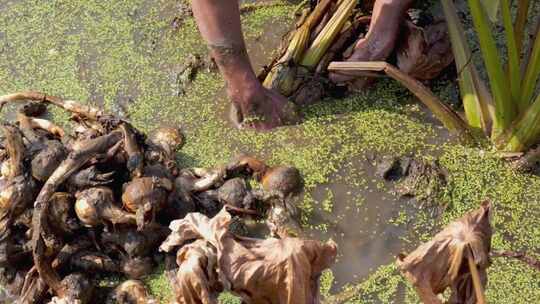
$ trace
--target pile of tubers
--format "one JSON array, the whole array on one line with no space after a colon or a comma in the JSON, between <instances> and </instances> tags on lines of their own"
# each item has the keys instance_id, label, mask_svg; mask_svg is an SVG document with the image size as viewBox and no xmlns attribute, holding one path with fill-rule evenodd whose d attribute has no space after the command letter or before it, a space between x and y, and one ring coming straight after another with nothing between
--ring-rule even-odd
<instances>
[{"instance_id":1,"label":"pile of tubers","mask_svg":"<svg viewBox=\"0 0 540 304\"><path fill-rule=\"evenodd\" d=\"M233 159L229 164L210 169L180 168L176 161L176 154L184 143L184 137L178 128L160 127L146 136L126 121L89 106L37 92L22 92L0 97L0 108L9 103L20 103L16 112L16 122L3 122L0 127L0 303L99 303L98 299L107 299L111 303L153 303L139 279L151 273L156 265L164 261L164 254L158 252L158 248L171 232L168 227L171 221L184 218L189 213L197 212L211 218L224 209L235 218L266 220L270 231L275 236L290 236L292 223L297 223L298 213L288 199L301 190L302 183L299 171L291 167L271 167L252 157L241 155ZM70 133L43 117L47 109L48 103L72 113ZM112 274L131 279L104 296L97 284L102 277ZM250 185L249 179L257 179L262 186L254 190ZM236 227L241 232L243 223Z\"/></svg>"}]
</instances>

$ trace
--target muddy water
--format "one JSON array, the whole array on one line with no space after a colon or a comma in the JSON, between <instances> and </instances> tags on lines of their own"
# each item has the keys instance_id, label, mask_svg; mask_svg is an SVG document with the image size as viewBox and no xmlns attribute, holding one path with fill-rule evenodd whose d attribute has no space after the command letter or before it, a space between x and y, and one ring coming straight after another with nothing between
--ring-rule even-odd
<instances>
[{"instance_id":1,"label":"muddy water","mask_svg":"<svg viewBox=\"0 0 540 304\"><path fill-rule=\"evenodd\" d=\"M358 281L366 277L378 267L390 263L402 249L400 237L405 235L405 230L389 223L391 219L397 217L401 202L386 190L393 186L389 183L384 184L384 188L377 187L374 166L366 161L354 161L353 166L365 169L363 176L367 181L366 190L361 190L357 187L351 186L346 183L338 182L318 186L313 193L314 198L320 202L324 201L330 190L333 194L333 204L331 213L321 208L316 209L312 222L313 226L330 222L327 229L312 229L308 234L318 239L326 239L331 238L339 245L339 253L337 262L332 268L335 278L334 287L336 288L347 283ZM333 180L347 173L345 169L337 173Z\"/></svg>"}]
</instances>

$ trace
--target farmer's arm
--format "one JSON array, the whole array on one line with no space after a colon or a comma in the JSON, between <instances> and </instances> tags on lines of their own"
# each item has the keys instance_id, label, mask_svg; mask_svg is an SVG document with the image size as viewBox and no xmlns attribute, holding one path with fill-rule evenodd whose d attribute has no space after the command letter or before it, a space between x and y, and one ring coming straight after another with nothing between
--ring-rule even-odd
<instances>
[{"instance_id":1,"label":"farmer's arm","mask_svg":"<svg viewBox=\"0 0 540 304\"><path fill-rule=\"evenodd\" d=\"M290 122L295 115L288 102L284 97L263 87L258 80L251 66L247 52L241 28L238 0L192 0L192 6L193 12L201 34L206 41L213 56L226 82L228 94L237 112L236 121L250 127L258 129L269 129Z\"/></svg>"}]
</instances>

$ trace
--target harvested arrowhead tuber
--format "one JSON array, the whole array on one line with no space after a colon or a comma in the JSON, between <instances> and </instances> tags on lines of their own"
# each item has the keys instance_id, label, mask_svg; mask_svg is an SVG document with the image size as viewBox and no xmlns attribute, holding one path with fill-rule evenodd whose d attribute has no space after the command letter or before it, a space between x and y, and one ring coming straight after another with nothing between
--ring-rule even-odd
<instances>
[{"instance_id":1,"label":"harvested arrowhead tuber","mask_svg":"<svg viewBox=\"0 0 540 304\"><path fill-rule=\"evenodd\" d=\"M172 183L169 179L154 177L142 177L140 178L136 178L127 184L122 195L122 200L125 209L132 213L136 213L137 223L138 228L142 229L147 221L147 218L150 217L150 222L153 222L155 218L155 214L160 210L166 207L169 193L174 189Z\"/></svg>"},{"instance_id":2,"label":"harvested arrowhead tuber","mask_svg":"<svg viewBox=\"0 0 540 304\"><path fill-rule=\"evenodd\" d=\"M130 171L133 177L141 177L143 169L144 163L144 159L142 151L137 141L136 135L133 129L130 125L126 124L121 124L120 127L124 135L124 149L128 157L126 165L128 170Z\"/></svg>"},{"instance_id":3,"label":"harvested arrowhead tuber","mask_svg":"<svg viewBox=\"0 0 540 304\"><path fill-rule=\"evenodd\" d=\"M94 291L94 286L90 279L85 275L81 273L72 273L65 277L61 282L62 287L66 290L65 296L61 297L54 297L49 304L92 304L92 295Z\"/></svg>"},{"instance_id":4,"label":"harvested arrowhead tuber","mask_svg":"<svg viewBox=\"0 0 540 304\"><path fill-rule=\"evenodd\" d=\"M95 187L76 193L77 200L75 204L75 211L80 221L87 227L97 227L101 225L115 224L136 224L136 216L123 210L115 204L113 193L108 187Z\"/></svg>"},{"instance_id":5,"label":"harvested arrowhead tuber","mask_svg":"<svg viewBox=\"0 0 540 304\"><path fill-rule=\"evenodd\" d=\"M157 224L149 225L141 231L137 231L133 229L126 228L117 230L114 233L106 231L101 234L101 241L106 245L114 245L123 249L124 252L130 257L142 257L151 255L152 251L164 240L170 231L169 229Z\"/></svg>"},{"instance_id":6,"label":"harvested arrowhead tuber","mask_svg":"<svg viewBox=\"0 0 540 304\"><path fill-rule=\"evenodd\" d=\"M249 190L247 185L244 179L240 178L234 178L226 181L218 190L218 198L223 204L227 204L236 207L240 208L244 208L246 204L250 205L249 198ZM248 200L245 205L244 200L248 197Z\"/></svg>"},{"instance_id":7,"label":"harvested arrowhead tuber","mask_svg":"<svg viewBox=\"0 0 540 304\"><path fill-rule=\"evenodd\" d=\"M146 143L148 147L145 152L145 160L151 164L160 164L166 167L169 172L175 176L178 174L178 170L176 162L176 153L181 149L184 144L184 137L179 128L165 127L161 127L154 130L147 139Z\"/></svg>"},{"instance_id":8,"label":"harvested arrowhead tuber","mask_svg":"<svg viewBox=\"0 0 540 304\"><path fill-rule=\"evenodd\" d=\"M83 251L78 253L71 257L70 263L71 267L88 273L98 273L102 272L111 273L120 271L119 265L115 261L105 254L97 252Z\"/></svg>"},{"instance_id":9,"label":"harvested arrowhead tuber","mask_svg":"<svg viewBox=\"0 0 540 304\"><path fill-rule=\"evenodd\" d=\"M184 136L178 128L168 127L160 127L151 132L147 140L149 145L161 148L165 152L168 157L172 158L183 146L185 141Z\"/></svg>"},{"instance_id":10,"label":"harvested arrowhead tuber","mask_svg":"<svg viewBox=\"0 0 540 304\"><path fill-rule=\"evenodd\" d=\"M217 214L221 210L223 206L219 199L219 193L215 190L208 190L203 192L195 194L194 198L196 209L197 211L209 216L213 216Z\"/></svg>"},{"instance_id":11,"label":"harvested arrowhead tuber","mask_svg":"<svg viewBox=\"0 0 540 304\"><path fill-rule=\"evenodd\" d=\"M45 136L41 136L36 132L34 131L29 117L22 113L18 113L17 116L20 128L26 139L29 142L28 147L29 154L32 159L31 164L31 171L34 178L39 181L44 182L51 176L54 171L65 158L67 153L62 143L56 140L50 140Z\"/></svg>"},{"instance_id":12,"label":"harvested arrowhead tuber","mask_svg":"<svg viewBox=\"0 0 540 304\"><path fill-rule=\"evenodd\" d=\"M294 194L298 193L302 188L302 179L300 173L297 169L293 167L281 166L276 166L278 167L273 167L267 170L261 180L264 189L268 191L278 191L282 193L285 197Z\"/></svg>"},{"instance_id":13,"label":"harvested arrowhead tuber","mask_svg":"<svg viewBox=\"0 0 540 304\"><path fill-rule=\"evenodd\" d=\"M47 215L48 219L48 223L55 232L60 235L71 235L79 226L75 217L74 209L73 208L74 198L71 194L62 192L56 192L51 198L51 204Z\"/></svg>"},{"instance_id":14,"label":"harvested arrowhead tuber","mask_svg":"<svg viewBox=\"0 0 540 304\"><path fill-rule=\"evenodd\" d=\"M0 183L0 241L9 235L10 226L14 219L28 208L34 200L37 189L37 185L29 174L25 167L24 163L26 150L23 143L22 135L18 129L9 125L4 125L0 127L3 132L5 137L5 145L8 155L7 163L9 168Z\"/></svg>"},{"instance_id":15,"label":"harvested arrowhead tuber","mask_svg":"<svg viewBox=\"0 0 540 304\"><path fill-rule=\"evenodd\" d=\"M96 166L91 166L87 168L82 170L81 170L74 174L66 181L71 188L76 190L91 187L103 186L111 183L114 172L102 173L98 170Z\"/></svg>"},{"instance_id":16,"label":"harvested arrowhead tuber","mask_svg":"<svg viewBox=\"0 0 540 304\"><path fill-rule=\"evenodd\" d=\"M136 257L132 258L124 258L121 263L121 270L128 278L133 279L140 279L151 274L153 269L154 265L152 258L148 257Z\"/></svg>"},{"instance_id":17,"label":"harvested arrowhead tuber","mask_svg":"<svg viewBox=\"0 0 540 304\"><path fill-rule=\"evenodd\" d=\"M233 159L226 167L227 176L245 175L252 176L257 179L261 178L268 168L268 166L263 162L253 157L241 154L233 158Z\"/></svg>"}]
</instances>

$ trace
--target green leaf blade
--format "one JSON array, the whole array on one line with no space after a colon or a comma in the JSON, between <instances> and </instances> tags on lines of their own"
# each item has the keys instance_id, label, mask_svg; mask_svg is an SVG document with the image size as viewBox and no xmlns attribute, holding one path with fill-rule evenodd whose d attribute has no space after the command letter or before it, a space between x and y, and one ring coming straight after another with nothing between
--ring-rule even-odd
<instances>
[{"instance_id":1,"label":"green leaf blade","mask_svg":"<svg viewBox=\"0 0 540 304\"><path fill-rule=\"evenodd\" d=\"M488 106L492 101L488 91L484 83L479 77L475 67L471 62L472 55L465 36L463 26L456 12L457 10L452 0L442 0L442 5L447 24L456 66L460 74L458 78L461 96L464 107L466 119L471 129L481 131L487 134L491 118L488 110Z\"/></svg>"},{"instance_id":2,"label":"green leaf blade","mask_svg":"<svg viewBox=\"0 0 540 304\"><path fill-rule=\"evenodd\" d=\"M518 53L520 56L523 48L523 39L525 34L526 28L527 19L530 6L530 0L518 0L518 10L514 28L515 28L516 44L518 49Z\"/></svg>"},{"instance_id":3,"label":"green leaf blade","mask_svg":"<svg viewBox=\"0 0 540 304\"><path fill-rule=\"evenodd\" d=\"M497 21L497 16L501 0L480 0L485 9L490 20L493 22Z\"/></svg>"},{"instance_id":4,"label":"green leaf blade","mask_svg":"<svg viewBox=\"0 0 540 304\"><path fill-rule=\"evenodd\" d=\"M540 136L540 95L538 95L535 101L520 118L498 141L499 147L508 152L524 152L534 144L537 143Z\"/></svg>"},{"instance_id":5,"label":"green leaf blade","mask_svg":"<svg viewBox=\"0 0 540 304\"><path fill-rule=\"evenodd\" d=\"M528 104L530 103L534 95L535 90L537 85L540 74L540 28L539 28L534 41L534 45L531 52L525 75L523 79L523 84L522 99Z\"/></svg>"},{"instance_id":6,"label":"green leaf blade","mask_svg":"<svg viewBox=\"0 0 540 304\"><path fill-rule=\"evenodd\" d=\"M521 98L521 82L520 65L518 49L510 9L510 0L502 0L502 14L506 37L506 41L509 60L508 65L508 77L510 81L511 93L513 103L517 104L518 112L520 113L525 111L528 106L528 102L524 102Z\"/></svg>"},{"instance_id":7,"label":"green leaf blade","mask_svg":"<svg viewBox=\"0 0 540 304\"><path fill-rule=\"evenodd\" d=\"M497 138L503 133L505 129L509 127L516 115L517 111L516 106L512 101L511 93L508 86L509 81L503 71L501 61L494 38L492 34L492 29L482 3L478 0L469 0L469 4L480 43L480 47L488 75L493 96L495 109L493 119L492 138Z\"/></svg>"}]
</instances>

